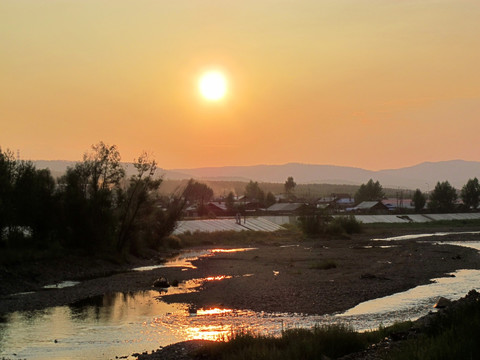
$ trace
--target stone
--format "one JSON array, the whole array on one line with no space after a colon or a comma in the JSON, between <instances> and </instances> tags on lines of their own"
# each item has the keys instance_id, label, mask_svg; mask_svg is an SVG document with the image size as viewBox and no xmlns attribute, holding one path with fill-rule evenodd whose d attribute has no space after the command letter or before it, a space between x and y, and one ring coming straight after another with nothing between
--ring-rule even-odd
<instances>
[{"instance_id":1,"label":"stone","mask_svg":"<svg viewBox=\"0 0 480 360\"><path fill-rule=\"evenodd\" d=\"M451 304L451 300L448 299L443 297L440 297L437 301L433 308L436 308L441 309L446 307L450 305Z\"/></svg>"},{"instance_id":2,"label":"stone","mask_svg":"<svg viewBox=\"0 0 480 360\"><path fill-rule=\"evenodd\" d=\"M153 285L154 287L167 288L170 286L167 279L165 277L161 277L157 279L153 282Z\"/></svg>"}]
</instances>

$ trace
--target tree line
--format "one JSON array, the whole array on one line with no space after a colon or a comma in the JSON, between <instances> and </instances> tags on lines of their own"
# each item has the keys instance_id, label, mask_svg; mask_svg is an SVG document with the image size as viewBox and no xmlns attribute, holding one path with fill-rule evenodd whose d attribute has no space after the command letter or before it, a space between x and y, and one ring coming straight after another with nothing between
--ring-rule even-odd
<instances>
[{"instance_id":1,"label":"tree line","mask_svg":"<svg viewBox=\"0 0 480 360\"><path fill-rule=\"evenodd\" d=\"M162 245L162 240L174 230L176 222L180 217L184 206L184 198L180 195L171 197L167 199L159 197L157 191L163 180L154 176L158 164L145 151L133 161L136 173L128 178L120 161L121 157L117 147L101 142L92 146L90 150L84 154L82 161L67 169L66 174L55 180L48 169L36 169L32 162L15 160L12 152L8 150L4 151L0 148L0 248L31 248L44 249L60 247L67 249L83 249L90 253L112 252L124 255L129 253L138 254L146 248L157 248Z\"/></svg>"},{"instance_id":2,"label":"tree line","mask_svg":"<svg viewBox=\"0 0 480 360\"><path fill-rule=\"evenodd\" d=\"M443 213L459 210L466 211L477 210L480 202L480 185L478 180L475 176L474 180L470 178L460 191L459 195L457 191L448 181L438 182L432 192L428 193L423 193L420 189L416 189L412 197L412 204L417 212L421 212L426 207L429 211ZM371 178L367 183L361 185L355 194L354 198L357 205L363 201L379 201L386 197L381 185L378 181L374 182ZM455 203L459 197L463 201L460 207Z\"/></svg>"}]
</instances>

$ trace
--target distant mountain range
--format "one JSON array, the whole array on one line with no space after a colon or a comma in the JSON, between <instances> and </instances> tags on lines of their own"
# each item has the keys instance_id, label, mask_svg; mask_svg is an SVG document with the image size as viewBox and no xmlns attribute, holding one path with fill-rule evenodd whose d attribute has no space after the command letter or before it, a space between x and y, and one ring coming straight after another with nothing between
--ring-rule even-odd
<instances>
[{"instance_id":1,"label":"distant mountain range","mask_svg":"<svg viewBox=\"0 0 480 360\"><path fill-rule=\"evenodd\" d=\"M476 177L480 178L480 162L456 160L437 162L427 162L409 167L376 171L372 171L359 168L328 165L317 165L294 163L279 165L234 166L198 168L190 169L160 169L159 173L163 175L165 179L187 179L191 178L209 180L250 181L282 183L291 175L297 184L317 183L342 184L361 184L366 182L370 179L377 180L381 183L383 187L412 189L419 188L423 191L432 190L438 181L448 180L451 185L459 189L470 179ZM58 176L64 173L67 167L75 164L70 161L33 161L38 168L49 168L54 176ZM132 164L127 164L127 173L133 173Z\"/></svg>"}]
</instances>

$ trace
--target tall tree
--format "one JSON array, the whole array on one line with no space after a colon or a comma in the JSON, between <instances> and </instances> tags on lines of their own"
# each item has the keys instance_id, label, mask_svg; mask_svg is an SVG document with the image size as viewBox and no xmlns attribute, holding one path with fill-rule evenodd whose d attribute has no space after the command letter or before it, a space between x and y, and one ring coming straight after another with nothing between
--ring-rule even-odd
<instances>
[{"instance_id":1,"label":"tall tree","mask_svg":"<svg viewBox=\"0 0 480 360\"><path fill-rule=\"evenodd\" d=\"M13 198L13 188L15 167L16 163L12 152L8 150L4 151L3 152L0 146L0 243L2 242L3 230L6 227L12 222L12 213L11 211Z\"/></svg>"},{"instance_id":2,"label":"tall tree","mask_svg":"<svg viewBox=\"0 0 480 360\"><path fill-rule=\"evenodd\" d=\"M276 203L276 199L272 192L269 191L266 196L265 201L265 206L268 207L269 207Z\"/></svg>"},{"instance_id":3,"label":"tall tree","mask_svg":"<svg viewBox=\"0 0 480 360\"><path fill-rule=\"evenodd\" d=\"M110 146L100 142L92 147L92 151L84 154L83 162L77 164L72 168L67 169L65 176L60 179L63 190L62 194L65 219L64 223L65 239L70 241L70 245L86 248L92 251L112 249L117 242L118 215L116 203L118 196L122 191L121 186L125 177L125 172L120 162L120 153L115 145Z\"/></svg>"},{"instance_id":4,"label":"tall tree","mask_svg":"<svg viewBox=\"0 0 480 360\"><path fill-rule=\"evenodd\" d=\"M296 186L296 184L293 177L289 176L284 184L284 188L286 193L290 195L293 191Z\"/></svg>"},{"instance_id":5,"label":"tall tree","mask_svg":"<svg viewBox=\"0 0 480 360\"><path fill-rule=\"evenodd\" d=\"M478 180L476 177L473 179L469 179L467 183L463 187L461 191L461 197L464 204L467 209L477 209L479 205L480 201L480 185Z\"/></svg>"},{"instance_id":6,"label":"tall tree","mask_svg":"<svg viewBox=\"0 0 480 360\"><path fill-rule=\"evenodd\" d=\"M259 186L258 182L253 182L251 179L250 182L246 185L245 190L245 196L250 200L255 200L259 202L261 204L263 204L265 200L265 194L263 190Z\"/></svg>"},{"instance_id":7,"label":"tall tree","mask_svg":"<svg viewBox=\"0 0 480 360\"><path fill-rule=\"evenodd\" d=\"M17 161L15 181L13 192L15 201L15 206L11 209L15 211L16 225L27 226L33 230L33 235L38 245L43 244L44 246L49 233L53 231L55 213L54 206L54 198L55 182L48 169L37 170L32 162Z\"/></svg>"},{"instance_id":8,"label":"tall tree","mask_svg":"<svg viewBox=\"0 0 480 360\"><path fill-rule=\"evenodd\" d=\"M234 193L231 191L230 191L227 196L225 200L225 203L228 211L232 211L234 210L235 198Z\"/></svg>"},{"instance_id":9,"label":"tall tree","mask_svg":"<svg viewBox=\"0 0 480 360\"><path fill-rule=\"evenodd\" d=\"M412 202L414 206L416 212L420 212L425 207L426 201L426 196L422 193L420 189L416 189L416 190L414 193L412 198Z\"/></svg>"},{"instance_id":10,"label":"tall tree","mask_svg":"<svg viewBox=\"0 0 480 360\"><path fill-rule=\"evenodd\" d=\"M132 241L135 240L139 241L138 233L142 223L148 223L149 216L155 216L156 212L153 206L155 199L151 196L152 192L157 191L163 180L160 178L155 179L154 177L157 167L156 161L150 158L149 153L143 152L138 158L134 160L134 166L137 170L137 174L131 176L129 185L125 193L119 198L123 200L120 206L120 227L117 239L117 250L124 253L130 250L137 251L142 244L137 243L132 247ZM143 242L152 247L156 239L151 236L143 235Z\"/></svg>"},{"instance_id":11,"label":"tall tree","mask_svg":"<svg viewBox=\"0 0 480 360\"><path fill-rule=\"evenodd\" d=\"M430 201L428 205L429 209L438 212L449 212L455 210L455 201L457 198L457 194L455 188L453 188L447 180L443 182L437 182L436 186L430 195Z\"/></svg>"},{"instance_id":12,"label":"tall tree","mask_svg":"<svg viewBox=\"0 0 480 360\"><path fill-rule=\"evenodd\" d=\"M210 201L213 196L213 190L207 185L203 183L198 182L192 179L190 179L184 191L184 195L186 199L190 202L196 202L202 205L207 202Z\"/></svg>"},{"instance_id":13,"label":"tall tree","mask_svg":"<svg viewBox=\"0 0 480 360\"><path fill-rule=\"evenodd\" d=\"M100 190L106 190L118 187L125 176L125 171L120 163L121 157L116 145L108 145L101 141L98 144L92 145L92 152L84 154L82 166L84 166L89 178L89 184L92 192L96 193Z\"/></svg>"},{"instance_id":14,"label":"tall tree","mask_svg":"<svg viewBox=\"0 0 480 360\"><path fill-rule=\"evenodd\" d=\"M362 184L355 194L354 197L356 204L360 203L364 201L379 201L385 197L385 194L381 185L378 181L374 182L371 178L366 184Z\"/></svg>"}]
</instances>

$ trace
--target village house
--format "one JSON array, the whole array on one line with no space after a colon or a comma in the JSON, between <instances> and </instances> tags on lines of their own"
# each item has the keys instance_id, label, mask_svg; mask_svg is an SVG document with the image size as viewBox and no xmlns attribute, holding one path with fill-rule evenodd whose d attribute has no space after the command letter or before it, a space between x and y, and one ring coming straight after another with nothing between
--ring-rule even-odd
<instances>
[{"instance_id":1,"label":"village house","mask_svg":"<svg viewBox=\"0 0 480 360\"><path fill-rule=\"evenodd\" d=\"M358 213L383 214L388 213L389 210L387 206L386 206L380 201L364 201L352 208L348 208L347 211L350 211Z\"/></svg>"}]
</instances>

